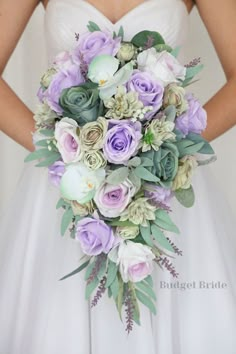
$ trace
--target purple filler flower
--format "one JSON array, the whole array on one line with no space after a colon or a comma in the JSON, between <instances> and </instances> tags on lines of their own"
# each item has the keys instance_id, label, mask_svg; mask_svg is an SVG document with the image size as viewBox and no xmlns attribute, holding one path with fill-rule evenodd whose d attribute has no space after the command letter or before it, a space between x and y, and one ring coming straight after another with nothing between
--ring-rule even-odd
<instances>
[{"instance_id":1,"label":"purple filler flower","mask_svg":"<svg viewBox=\"0 0 236 354\"><path fill-rule=\"evenodd\" d=\"M186 96L188 104L188 110L184 113L179 116L176 120L176 128L181 131L184 135L184 136L188 135L189 131L197 134L201 134L202 131L206 128L207 120L207 116L206 112L196 98L194 98L192 94L187 94Z\"/></svg>"},{"instance_id":2,"label":"purple filler flower","mask_svg":"<svg viewBox=\"0 0 236 354\"><path fill-rule=\"evenodd\" d=\"M56 161L56 162L52 164L52 165L48 167L48 174L50 182L57 187L61 186L60 185L60 182L63 175L65 171L65 164L61 161Z\"/></svg>"},{"instance_id":3,"label":"purple filler flower","mask_svg":"<svg viewBox=\"0 0 236 354\"><path fill-rule=\"evenodd\" d=\"M138 148L140 141L142 137L141 130L141 122L134 122L127 120L121 120L123 121L115 120L110 120L109 122L108 131L106 135L103 149L106 159L110 162L116 164L123 164L127 163L129 159L137 153Z\"/></svg>"},{"instance_id":4,"label":"purple filler flower","mask_svg":"<svg viewBox=\"0 0 236 354\"><path fill-rule=\"evenodd\" d=\"M88 32L80 36L79 44L74 51L74 57L80 59L82 55L82 59L88 64L89 64L95 56L105 54L109 55L114 56L116 55L120 47L121 38L119 37L113 38L111 33L107 32L95 31L93 32Z\"/></svg>"},{"instance_id":5,"label":"purple filler flower","mask_svg":"<svg viewBox=\"0 0 236 354\"><path fill-rule=\"evenodd\" d=\"M59 99L63 89L68 88L73 86L77 86L81 84L85 81L78 66L74 64L71 65L67 67L69 68L65 68L54 75L50 84L48 88L45 92L44 95L50 108L59 114L63 113L62 112L62 108L59 105Z\"/></svg>"},{"instance_id":6,"label":"purple filler flower","mask_svg":"<svg viewBox=\"0 0 236 354\"><path fill-rule=\"evenodd\" d=\"M98 255L102 253L108 253L111 249L115 243L115 239L112 228L103 221L98 219L89 218L84 218L77 223L76 232L76 239L80 241L81 247L84 253L88 255L93 256Z\"/></svg>"},{"instance_id":7,"label":"purple filler flower","mask_svg":"<svg viewBox=\"0 0 236 354\"><path fill-rule=\"evenodd\" d=\"M144 186L144 191L145 197L147 197L152 205L154 205L157 207L161 207L161 208L169 210L170 206L170 202L173 196L173 194L171 190L151 183L145 183Z\"/></svg>"},{"instance_id":8,"label":"purple filler flower","mask_svg":"<svg viewBox=\"0 0 236 354\"><path fill-rule=\"evenodd\" d=\"M156 112L161 108L164 91L164 87L163 84L155 79L150 73L137 70L135 70L127 84L128 91L133 91L138 92L139 96L139 100L146 106L150 106L154 109L146 114L144 118L149 118L153 117Z\"/></svg>"}]
</instances>

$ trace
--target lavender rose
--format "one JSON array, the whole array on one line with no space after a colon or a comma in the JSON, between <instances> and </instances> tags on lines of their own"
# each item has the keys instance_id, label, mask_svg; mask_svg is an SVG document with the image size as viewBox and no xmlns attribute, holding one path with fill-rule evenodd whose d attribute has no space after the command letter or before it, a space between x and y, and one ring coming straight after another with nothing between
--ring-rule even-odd
<instances>
[{"instance_id":1,"label":"lavender rose","mask_svg":"<svg viewBox=\"0 0 236 354\"><path fill-rule=\"evenodd\" d=\"M119 37L113 38L111 33L107 32L95 31L93 32L88 32L80 36L79 43L74 52L74 56L80 58L82 57L84 61L88 64L92 61L93 58L99 55L105 55L103 54L114 56L116 55L120 47L121 38Z\"/></svg>"},{"instance_id":2,"label":"lavender rose","mask_svg":"<svg viewBox=\"0 0 236 354\"><path fill-rule=\"evenodd\" d=\"M194 98L192 94L191 94L186 95L186 96L188 104L188 110L177 118L176 121L176 128L181 131L184 135L184 136L188 135L189 131L194 133L199 134L206 128L207 122L207 114L205 110L196 98Z\"/></svg>"},{"instance_id":3,"label":"lavender rose","mask_svg":"<svg viewBox=\"0 0 236 354\"><path fill-rule=\"evenodd\" d=\"M126 120L116 121L118 120L110 120L109 122L108 131L104 143L103 151L106 158L109 162L116 164L123 164L127 163L130 158L136 154L142 137L141 130L141 122L134 122Z\"/></svg>"},{"instance_id":4,"label":"lavender rose","mask_svg":"<svg viewBox=\"0 0 236 354\"><path fill-rule=\"evenodd\" d=\"M148 197L149 202L159 208L167 209L167 211L170 207L170 202L173 196L173 194L171 190L157 185L152 183L145 183L144 186L144 194L147 199Z\"/></svg>"},{"instance_id":5,"label":"lavender rose","mask_svg":"<svg viewBox=\"0 0 236 354\"><path fill-rule=\"evenodd\" d=\"M58 149L61 154L63 161L66 163L76 162L80 160L81 154L80 144L78 134L77 134L79 127L78 129L78 125L73 119L67 118L63 118L58 122L56 123L55 130L55 138L57 141L57 145L56 145Z\"/></svg>"},{"instance_id":6,"label":"lavender rose","mask_svg":"<svg viewBox=\"0 0 236 354\"><path fill-rule=\"evenodd\" d=\"M94 200L98 208L102 215L112 218L117 217L123 212L129 203L130 203L131 199L135 193L135 188L128 178L124 182L117 185L112 185L106 182L103 183L96 192Z\"/></svg>"},{"instance_id":7,"label":"lavender rose","mask_svg":"<svg viewBox=\"0 0 236 354\"><path fill-rule=\"evenodd\" d=\"M80 241L81 247L84 253L91 256L95 256L104 253L108 253L114 245L115 239L112 228L103 221L98 219L89 218L84 218L77 223L76 232L75 238Z\"/></svg>"},{"instance_id":8,"label":"lavender rose","mask_svg":"<svg viewBox=\"0 0 236 354\"><path fill-rule=\"evenodd\" d=\"M156 112L158 111L161 106L164 92L164 88L163 84L159 81L153 78L153 76L148 72L144 72L137 70L135 70L127 84L128 91L138 92L138 96L140 101L146 106L151 106L153 110L145 114L145 118L149 118L153 117Z\"/></svg>"},{"instance_id":9,"label":"lavender rose","mask_svg":"<svg viewBox=\"0 0 236 354\"><path fill-rule=\"evenodd\" d=\"M60 95L64 89L74 86L77 86L83 83L85 80L81 73L79 67L76 65L72 64L62 70L61 70L56 74L54 75L48 88L43 94L50 108L59 114L62 114L63 111L59 104Z\"/></svg>"},{"instance_id":10,"label":"lavender rose","mask_svg":"<svg viewBox=\"0 0 236 354\"><path fill-rule=\"evenodd\" d=\"M60 182L63 175L65 171L65 165L63 161L56 161L56 162L49 166L48 169L48 173L50 182L55 186L58 187L60 186Z\"/></svg>"}]
</instances>

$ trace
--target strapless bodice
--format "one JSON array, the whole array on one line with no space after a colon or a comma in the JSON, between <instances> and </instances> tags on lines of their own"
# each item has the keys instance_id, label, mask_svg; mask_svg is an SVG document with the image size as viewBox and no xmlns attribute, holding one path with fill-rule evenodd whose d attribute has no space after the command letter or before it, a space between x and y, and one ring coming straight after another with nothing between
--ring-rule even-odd
<instances>
[{"instance_id":1,"label":"strapless bodice","mask_svg":"<svg viewBox=\"0 0 236 354\"><path fill-rule=\"evenodd\" d=\"M188 30L188 13L185 5L182 0L146 0L142 3L126 14L114 24L97 9L85 0L50 0L47 7L45 17L45 24L46 38L49 60L51 60L59 51L71 49L76 43L75 38L75 33L81 33L87 30L87 25L88 21L92 21L98 24L101 29L108 29L112 31L117 31L122 24L125 31L125 39L129 41L136 32L146 29L160 32L168 44L172 46L177 46L182 44L186 37Z\"/></svg>"}]
</instances>

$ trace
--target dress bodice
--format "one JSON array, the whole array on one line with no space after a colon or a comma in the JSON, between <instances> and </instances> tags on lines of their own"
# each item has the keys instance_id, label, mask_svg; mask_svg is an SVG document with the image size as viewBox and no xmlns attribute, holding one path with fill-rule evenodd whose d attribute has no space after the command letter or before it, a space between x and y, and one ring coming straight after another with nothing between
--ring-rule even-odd
<instances>
[{"instance_id":1,"label":"dress bodice","mask_svg":"<svg viewBox=\"0 0 236 354\"><path fill-rule=\"evenodd\" d=\"M175 47L182 44L186 37L188 30L188 14L186 6L182 0L146 0L126 14L114 24L94 6L84 0L50 0L47 7L45 17L45 24L46 38L49 60L51 60L59 51L71 49L76 43L75 38L75 33L80 33L86 31L88 21L92 21L98 24L101 29L107 29L113 31L117 31L122 24L125 31L126 40L131 39L136 32L143 30L154 30L160 32L168 44Z\"/></svg>"}]
</instances>

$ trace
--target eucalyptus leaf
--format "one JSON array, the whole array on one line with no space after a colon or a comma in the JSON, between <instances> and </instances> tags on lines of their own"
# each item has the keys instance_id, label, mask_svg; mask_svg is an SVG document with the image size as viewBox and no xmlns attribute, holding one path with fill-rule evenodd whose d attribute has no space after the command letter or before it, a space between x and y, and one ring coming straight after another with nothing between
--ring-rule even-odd
<instances>
[{"instance_id":1,"label":"eucalyptus leaf","mask_svg":"<svg viewBox=\"0 0 236 354\"><path fill-rule=\"evenodd\" d=\"M107 223L111 226L135 226L133 223L127 220L128 221L122 221L118 220L116 221L112 221Z\"/></svg>"},{"instance_id":2,"label":"eucalyptus leaf","mask_svg":"<svg viewBox=\"0 0 236 354\"><path fill-rule=\"evenodd\" d=\"M174 250L173 248L169 242L166 238L164 234L157 225L153 224L152 223L151 228L152 234L157 242L158 242L160 246L169 251L174 252Z\"/></svg>"},{"instance_id":3,"label":"eucalyptus leaf","mask_svg":"<svg viewBox=\"0 0 236 354\"><path fill-rule=\"evenodd\" d=\"M136 288L144 293L149 297L153 299L155 302L156 300L156 296L154 290L146 283L142 281L140 282L136 282L135 285Z\"/></svg>"},{"instance_id":4,"label":"eucalyptus leaf","mask_svg":"<svg viewBox=\"0 0 236 354\"><path fill-rule=\"evenodd\" d=\"M121 320L122 322L122 310L123 302L124 288L124 284L121 278L120 277L118 278L119 284L119 290L118 295L116 299L116 303L117 309Z\"/></svg>"},{"instance_id":5,"label":"eucalyptus leaf","mask_svg":"<svg viewBox=\"0 0 236 354\"><path fill-rule=\"evenodd\" d=\"M54 137L54 129L40 129L39 133L40 131L40 135L41 134L45 136L52 137Z\"/></svg>"},{"instance_id":6,"label":"eucalyptus leaf","mask_svg":"<svg viewBox=\"0 0 236 354\"><path fill-rule=\"evenodd\" d=\"M151 232L150 225L149 222L147 227L141 226L140 225L140 229L141 235L144 240L147 244L147 245L152 247L153 246L153 242Z\"/></svg>"},{"instance_id":7,"label":"eucalyptus leaf","mask_svg":"<svg viewBox=\"0 0 236 354\"><path fill-rule=\"evenodd\" d=\"M117 275L114 280L110 286L110 287L112 294L112 295L115 301L117 299L119 292L119 283Z\"/></svg>"},{"instance_id":8,"label":"eucalyptus leaf","mask_svg":"<svg viewBox=\"0 0 236 354\"><path fill-rule=\"evenodd\" d=\"M129 171L128 167L121 167L111 172L111 173L107 178L107 182L113 185L117 185L125 181L126 178L128 177Z\"/></svg>"},{"instance_id":9,"label":"eucalyptus leaf","mask_svg":"<svg viewBox=\"0 0 236 354\"><path fill-rule=\"evenodd\" d=\"M87 267L90 261L91 260L88 260L86 261L80 266L76 269L67 275L60 279L60 281L64 280L80 272L85 268Z\"/></svg>"},{"instance_id":10,"label":"eucalyptus leaf","mask_svg":"<svg viewBox=\"0 0 236 354\"><path fill-rule=\"evenodd\" d=\"M24 162L28 162L42 158L45 158L51 155L52 152L47 149L48 148L42 148L44 149L39 149L32 152L28 155L26 157L24 160Z\"/></svg>"},{"instance_id":11,"label":"eucalyptus leaf","mask_svg":"<svg viewBox=\"0 0 236 354\"><path fill-rule=\"evenodd\" d=\"M124 36L124 30L123 26L120 26L118 33L118 37L122 37L121 38L123 42Z\"/></svg>"},{"instance_id":12,"label":"eucalyptus leaf","mask_svg":"<svg viewBox=\"0 0 236 354\"><path fill-rule=\"evenodd\" d=\"M56 205L56 209L59 209L64 206L68 205L68 202L67 204L63 198L60 198L57 203Z\"/></svg>"},{"instance_id":13,"label":"eucalyptus leaf","mask_svg":"<svg viewBox=\"0 0 236 354\"><path fill-rule=\"evenodd\" d=\"M153 287L153 280L151 276L151 275L148 276L143 280L149 284L149 286Z\"/></svg>"},{"instance_id":14,"label":"eucalyptus leaf","mask_svg":"<svg viewBox=\"0 0 236 354\"><path fill-rule=\"evenodd\" d=\"M143 156L141 156L141 166L146 167L152 167L154 165L153 160L147 157Z\"/></svg>"},{"instance_id":15,"label":"eucalyptus leaf","mask_svg":"<svg viewBox=\"0 0 236 354\"><path fill-rule=\"evenodd\" d=\"M90 32L99 31L101 31L100 27L95 23L93 21L89 21L87 27Z\"/></svg>"},{"instance_id":16,"label":"eucalyptus leaf","mask_svg":"<svg viewBox=\"0 0 236 354\"><path fill-rule=\"evenodd\" d=\"M195 201L195 196L194 191L192 186L189 187L191 188L185 189L179 189L175 191L175 196L176 198L179 202L181 204L187 208L189 208L193 206Z\"/></svg>"},{"instance_id":17,"label":"eucalyptus leaf","mask_svg":"<svg viewBox=\"0 0 236 354\"><path fill-rule=\"evenodd\" d=\"M203 68L204 67L203 64L201 64L191 67L187 67L186 72L185 80L191 78L192 78L198 74Z\"/></svg>"},{"instance_id":18,"label":"eucalyptus leaf","mask_svg":"<svg viewBox=\"0 0 236 354\"><path fill-rule=\"evenodd\" d=\"M99 270L97 274L98 279L101 281L103 278L106 272L107 260L108 259L104 257L104 260L103 258L99 269Z\"/></svg>"},{"instance_id":19,"label":"eucalyptus leaf","mask_svg":"<svg viewBox=\"0 0 236 354\"><path fill-rule=\"evenodd\" d=\"M215 155L213 156L210 157L210 158L202 160L197 160L198 166L204 166L216 161L217 160L217 156Z\"/></svg>"},{"instance_id":20,"label":"eucalyptus leaf","mask_svg":"<svg viewBox=\"0 0 236 354\"><path fill-rule=\"evenodd\" d=\"M173 232L179 234L180 232L176 225L174 223L171 219L169 215L166 211L162 209L158 209L155 214L156 216L155 223L161 228L165 230Z\"/></svg>"},{"instance_id":21,"label":"eucalyptus leaf","mask_svg":"<svg viewBox=\"0 0 236 354\"><path fill-rule=\"evenodd\" d=\"M36 146L45 147L47 148L49 144L49 139L44 139L37 141L34 143Z\"/></svg>"},{"instance_id":22,"label":"eucalyptus leaf","mask_svg":"<svg viewBox=\"0 0 236 354\"><path fill-rule=\"evenodd\" d=\"M35 165L37 166L35 167L46 167L51 165L55 162L59 160L61 156L60 153L56 152L51 152L50 156L49 156L45 159L39 163Z\"/></svg>"},{"instance_id":23,"label":"eucalyptus leaf","mask_svg":"<svg viewBox=\"0 0 236 354\"><path fill-rule=\"evenodd\" d=\"M71 208L72 207L68 207L64 213L62 217L61 224L61 234L63 237L65 233L70 224L71 223L74 216L73 211Z\"/></svg>"},{"instance_id":24,"label":"eucalyptus leaf","mask_svg":"<svg viewBox=\"0 0 236 354\"><path fill-rule=\"evenodd\" d=\"M181 158L184 156L189 155L193 155L200 151L203 147L204 146L204 142L195 143L187 139L185 141L185 139L177 142L176 141L176 145L178 149L179 153L179 157Z\"/></svg>"},{"instance_id":25,"label":"eucalyptus leaf","mask_svg":"<svg viewBox=\"0 0 236 354\"><path fill-rule=\"evenodd\" d=\"M129 179L133 184L136 188L137 193L141 187L141 179L134 174L133 170L131 170L129 174L129 178L128 176Z\"/></svg>"},{"instance_id":26,"label":"eucalyptus leaf","mask_svg":"<svg viewBox=\"0 0 236 354\"><path fill-rule=\"evenodd\" d=\"M94 278L90 283L86 285L85 296L86 300L88 300L93 292L97 287L98 286L100 281L99 280L97 277L94 277Z\"/></svg>"},{"instance_id":27,"label":"eucalyptus leaf","mask_svg":"<svg viewBox=\"0 0 236 354\"><path fill-rule=\"evenodd\" d=\"M149 48L155 46L159 44L165 44L165 42L163 38L158 32L145 30L138 33L132 38L131 43L135 45L137 47Z\"/></svg>"},{"instance_id":28,"label":"eucalyptus leaf","mask_svg":"<svg viewBox=\"0 0 236 354\"><path fill-rule=\"evenodd\" d=\"M95 266L95 261L97 260L95 260L89 264L86 270L86 272L84 278L86 280L88 280L89 276L90 277Z\"/></svg>"},{"instance_id":29,"label":"eucalyptus leaf","mask_svg":"<svg viewBox=\"0 0 236 354\"><path fill-rule=\"evenodd\" d=\"M181 47L179 46L175 48L171 51L172 57L173 55L176 59L178 57Z\"/></svg>"},{"instance_id":30,"label":"eucalyptus leaf","mask_svg":"<svg viewBox=\"0 0 236 354\"><path fill-rule=\"evenodd\" d=\"M115 280L118 269L117 265L113 262L109 260L108 265L107 279L106 282L105 287L108 288L113 282Z\"/></svg>"},{"instance_id":31,"label":"eucalyptus leaf","mask_svg":"<svg viewBox=\"0 0 236 354\"><path fill-rule=\"evenodd\" d=\"M135 292L138 300L142 303L147 307L148 307L151 312L155 315L156 315L156 308L151 299L143 293L137 289L136 288Z\"/></svg>"},{"instance_id":32,"label":"eucalyptus leaf","mask_svg":"<svg viewBox=\"0 0 236 354\"><path fill-rule=\"evenodd\" d=\"M176 117L176 107L173 105L169 105L164 111L164 112L166 116L166 120L172 122L174 122Z\"/></svg>"},{"instance_id":33,"label":"eucalyptus leaf","mask_svg":"<svg viewBox=\"0 0 236 354\"><path fill-rule=\"evenodd\" d=\"M137 167L141 164L141 160L140 157L137 156L129 160L128 165L130 167Z\"/></svg>"},{"instance_id":34,"label":"eucalyptus leaf","mask_svg":"<svg viewBox=\"0 0 236 354\"><path fill-rule=\"evenodd\" d=\"M140 313L139 306L136 295L135 290L134 284L132 282L128 282L128 286L131 296L133 308L133 319L139 326L140 324Z\"/></svg>"},{"instance_id":35,"label":"eucalyptus leaf","mask_svg":"<svg viewBox=\"0 0 236 354\"><path fill-rule=\"evenodd\" d=\"M159 52L166 51L171 53L173 50L169 45L165 44L158 44L153 47L157 50L155 51Z\"/></svg>"},{"instance_id":36,"label":"eucalyptus leaf","mask_svg":"<svg viewBox=\"0 0 236 354\"><path fill-rule=\"evenodd\" d=\"M112 296L112 292L109 286L108 291L108 297L111 298Z\"/></svg>"},{"instance_id":37,"label":"eucalyptus leaf","mask_svg":"<svg viewBox=\"0 0 236 354\"><path fill-rule=\"evenodd\" d=\"M213 149L207 140L204 139L201 135L193 133L189 133L186 138L195 142L196 143L200 143L200 142L204 143L203 147L198 151L199 153L206 154L214 154L214 150Z\"/></svg>"},{"instance_id":38,"label":"eucalyptus leaf","mask_svg":"<svg viewBox=\"0 0 236 354\"><path fill-rule=\"evenodd\" d=\"M135 175L140 178L146 181L154 182L158 182L160 179L154 175L147 169L141 166L140 166L134 169L134 171Z\"/></svg>"}]
</instances>

